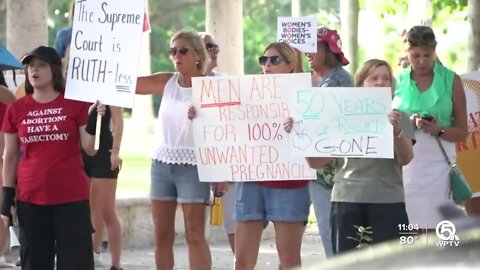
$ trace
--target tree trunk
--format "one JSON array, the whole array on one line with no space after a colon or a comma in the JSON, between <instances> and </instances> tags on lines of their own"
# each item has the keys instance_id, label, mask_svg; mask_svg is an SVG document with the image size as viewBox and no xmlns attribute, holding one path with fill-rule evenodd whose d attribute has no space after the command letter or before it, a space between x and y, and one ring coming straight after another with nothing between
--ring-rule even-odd
<instances>
[{"instance_id":1,"label":"tree trunk","mask_svg":"<svg viewBox=\"0 0 480 270\"><path fill-rule=\"evenodd\" d=\"M291 3L291 7L292 17L297 17L301 16L301 0L292 0Z\"/></svg>"},{"instance_id":2,"label":"tree trunk","mask_svg":"<svg viewBox=\"0 0 480 270\"><path fill-rule=\"evenodd\" d=\"M480 3L478 3L478 0L468 0L468 20L469 24L468 47L468 61L467 65L468 71L472 71L480 69L480 9Z\"/></svg>"},{"instance_id":3,"label":"tree trunk","mask_svg":"<svg viewBox=\"0 0 480 270\"><path fill-rule=\"evenodd\" d=\"M358 26L359 4L359 0L341 0L340 5L341 29L342 50L350 63L347 67L348 71L353 75L356 71L358 66Z\"/></svg>"},{"instance_id":4,"label":"tree trunk","mask_svg":"<svg viewBox=\"0 0 480 270\"><path fill-rule=\"evenodd\" d=\"M5 44L6 44L6 0L0 0L0 43Z\"/></svg>"},{"instance_id":5,"label":"tree trunk","mask_svg":"<svg viewBox=\"0 0 480 270\"><path fill-rule=\"evenodd\" d=\"M48 45L48 29L47 24L48 4L48 0L7 0L7 47L13 54L19 58L23 56L24 54L41 45Z\"/></svg>"},{"instance_id":6,"label":"tree trunk","mask_svg":"<svg viewBox=\"0 0 480 270\"><path fill-rule=\"evenodd\" d=\"M243 31L243 0L206 0L206 31L214 36L221 48L221 51L218 56L218 71L225 72L230 75L243 75L244 73Z\"/></svg>"}]
</instances>

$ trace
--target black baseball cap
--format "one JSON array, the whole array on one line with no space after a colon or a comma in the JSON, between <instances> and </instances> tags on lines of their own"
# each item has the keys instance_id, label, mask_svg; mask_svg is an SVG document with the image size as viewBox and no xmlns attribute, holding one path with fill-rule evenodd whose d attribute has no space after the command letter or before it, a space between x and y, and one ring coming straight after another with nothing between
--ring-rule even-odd
<instances>
[{"instance_id":1,"label":"black baseball cap","mask_svg":"<svg viewBox=\"0 0 480 270\"><path fill-rule=\"evenodd\" d=\"M42 46L40 46L24 56L23 56L22 60L22 64L27 64L31 62L33 58L37 57L38 58L49 63L49 64L53 64L61 66L62 62L60 57L54 48L50 47Z\"/></svg>"}]
</instances>

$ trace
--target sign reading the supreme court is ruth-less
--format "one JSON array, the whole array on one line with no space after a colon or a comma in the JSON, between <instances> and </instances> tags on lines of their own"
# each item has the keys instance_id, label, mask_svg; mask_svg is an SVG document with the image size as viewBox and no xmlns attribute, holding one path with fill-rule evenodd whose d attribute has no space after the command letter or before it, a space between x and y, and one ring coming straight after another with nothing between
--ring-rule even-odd
<instances>
[{"instance_id":1,"label":"sign reading the supreme court is ruth-less","mask_svg":"<svg viewBox=\"0 0 480 270\"><path fill-rule=\"evenodd\" d=\"M70 99L93 102L99 100L105 104L131 108L133 106L141 45L140 41L144 24L145 1L86 0L76 0L67 76L66 97Z\"/></svg>"},{"instance_id":2,"label":"sign reading the supreme court is ruth-less","mask_svg":"<svg viewBox=\"0 0 480 270\"><path fill-rule=\"evenodd\" d=\"M220 76L192 78L192 94L193 104L197 111L197 116L193 121L195 149L200 180L205 182L232 181L296 180L315 179L317 175L310 168L303 157L295 158L291 156L288 135L284 132L283 123L289 115L288 92L300 88L310 87L311 83L310 74L296 74L256 75L234 76Z\"/></svg>"},{"instance_id":3,"label":"sign reading the supreme court is ruth-less","mask_svg":"<svg viewBox=\"0 0 480 270\"><path fill-rule=\"evenodd\" d=\"M393 158L393 128L388 121L388 114L391 110L391 88L334 88L320 88L314 87L312 88L298 88L291 96L290 101L292 116L294 120L294 127L290 135L293 152L297 155L312 157L345 157L368 158Z\"/></svg>"}]
</instances>

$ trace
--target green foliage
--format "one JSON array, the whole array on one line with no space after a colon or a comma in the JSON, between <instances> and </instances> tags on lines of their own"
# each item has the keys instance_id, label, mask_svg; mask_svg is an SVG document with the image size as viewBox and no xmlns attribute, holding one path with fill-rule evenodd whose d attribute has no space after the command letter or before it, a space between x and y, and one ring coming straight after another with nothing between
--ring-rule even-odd
<instances>
[{"instance_id":1,"label":"green foliage","mask_svg":"<svg viewBox=\"0 0 480 270\"><path fill-rule=\"evenodd\" d=\"M186 28L204 32L205 26L205 0L183 0L179 1L159 0L149 0L149 14L152 30L150 34L151 62L151 72L164 71L173 71L174 69L167 53L171 36L178 30ZM260 70L257 59L268 44L276 40L276 32L277 16L291 16L291 0L243 0L244 70L246 74L259 74ZM367 8L378 14L384 28L384 36L383 43L386 49L383 58L393 65L394 70L403 49L397 23L392 20L392 16L398 18L406 18L408 11L408 0L360 0L361 9ZM453 28L448 23L454 20L464 20L466 16L464 12L468 0L431 0L433 21L433 26L438 34L448 34L448 30ZM302 0L301 16L315 16L319 25L323 25L336 29L340 29L339 8L339 0ZM69 24L69 19L63 15L69 11L72 0L55 0L48 2L49 44L52 45L57 31ZM451 67L466 58L460 53L466 51L466 44L457 44L456 49L450 46L441 57L447 66ZM359 47L359 63L363 62L368 54L369 48ZM157 113L161 97L156 95L153 99L155 113ZM57 9L59 14L54 14ZM306 62L304 57L304 67Z\"/></svg>"},{"instance_id":2,"label":"green foliage","mask_svg":"<svg viewBox=\"0 0 480 270\"><path fill-rule=\"evenodd\" d=\"M356 232L357 237L348 237L346 238L357 242L357 244L356 248L362 248L367 247L369 242L373 241L373 238L370 236L373 234L373 230L372 232L371 227L366 227L354 225L354 226L357 230L357 234Z\"/></svg>"},{"instance_id":3,"label":"green foliage","mask_svg":"<svg viewBox=\"0 0 480 270\"><path fill-rule=\"evenodd\" d=\"M142 156L138 156L122 155L123 165L122 169L119 174L118 181L117 192L131 196L136 195L144 195L148 193L150 186L150 174L151 160L147 157Z\"/></svg>"},{"instance_id":4,"label":"green foliage","mask_svg":"<svg viewBox=\"0 0 480 270\"><path fill-rule=\"evenodd\" d=\"M59 30L69 25L70 23L70 13L69 15L71 5L74 0L57 0L55 1L48 1L48 34L49 46L53 46L56 34Z\"/></svg>"}]
</instances>

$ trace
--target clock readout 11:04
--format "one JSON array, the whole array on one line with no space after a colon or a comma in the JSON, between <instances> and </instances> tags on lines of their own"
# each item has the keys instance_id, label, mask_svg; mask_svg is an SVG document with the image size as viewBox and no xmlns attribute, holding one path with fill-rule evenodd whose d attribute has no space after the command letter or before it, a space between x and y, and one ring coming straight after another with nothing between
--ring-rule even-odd
<instances>
[{"instance_id":1,"label":"clock readout 11:04","mask_svg":"<svg viewBox=\"0 0 480 270\"><path fill-rule=\"evenodd\" d=\"M398 230L401 231L408 231L419 230L419 225L417 224L398 224Z\"/></svg>"}]
</instances>

